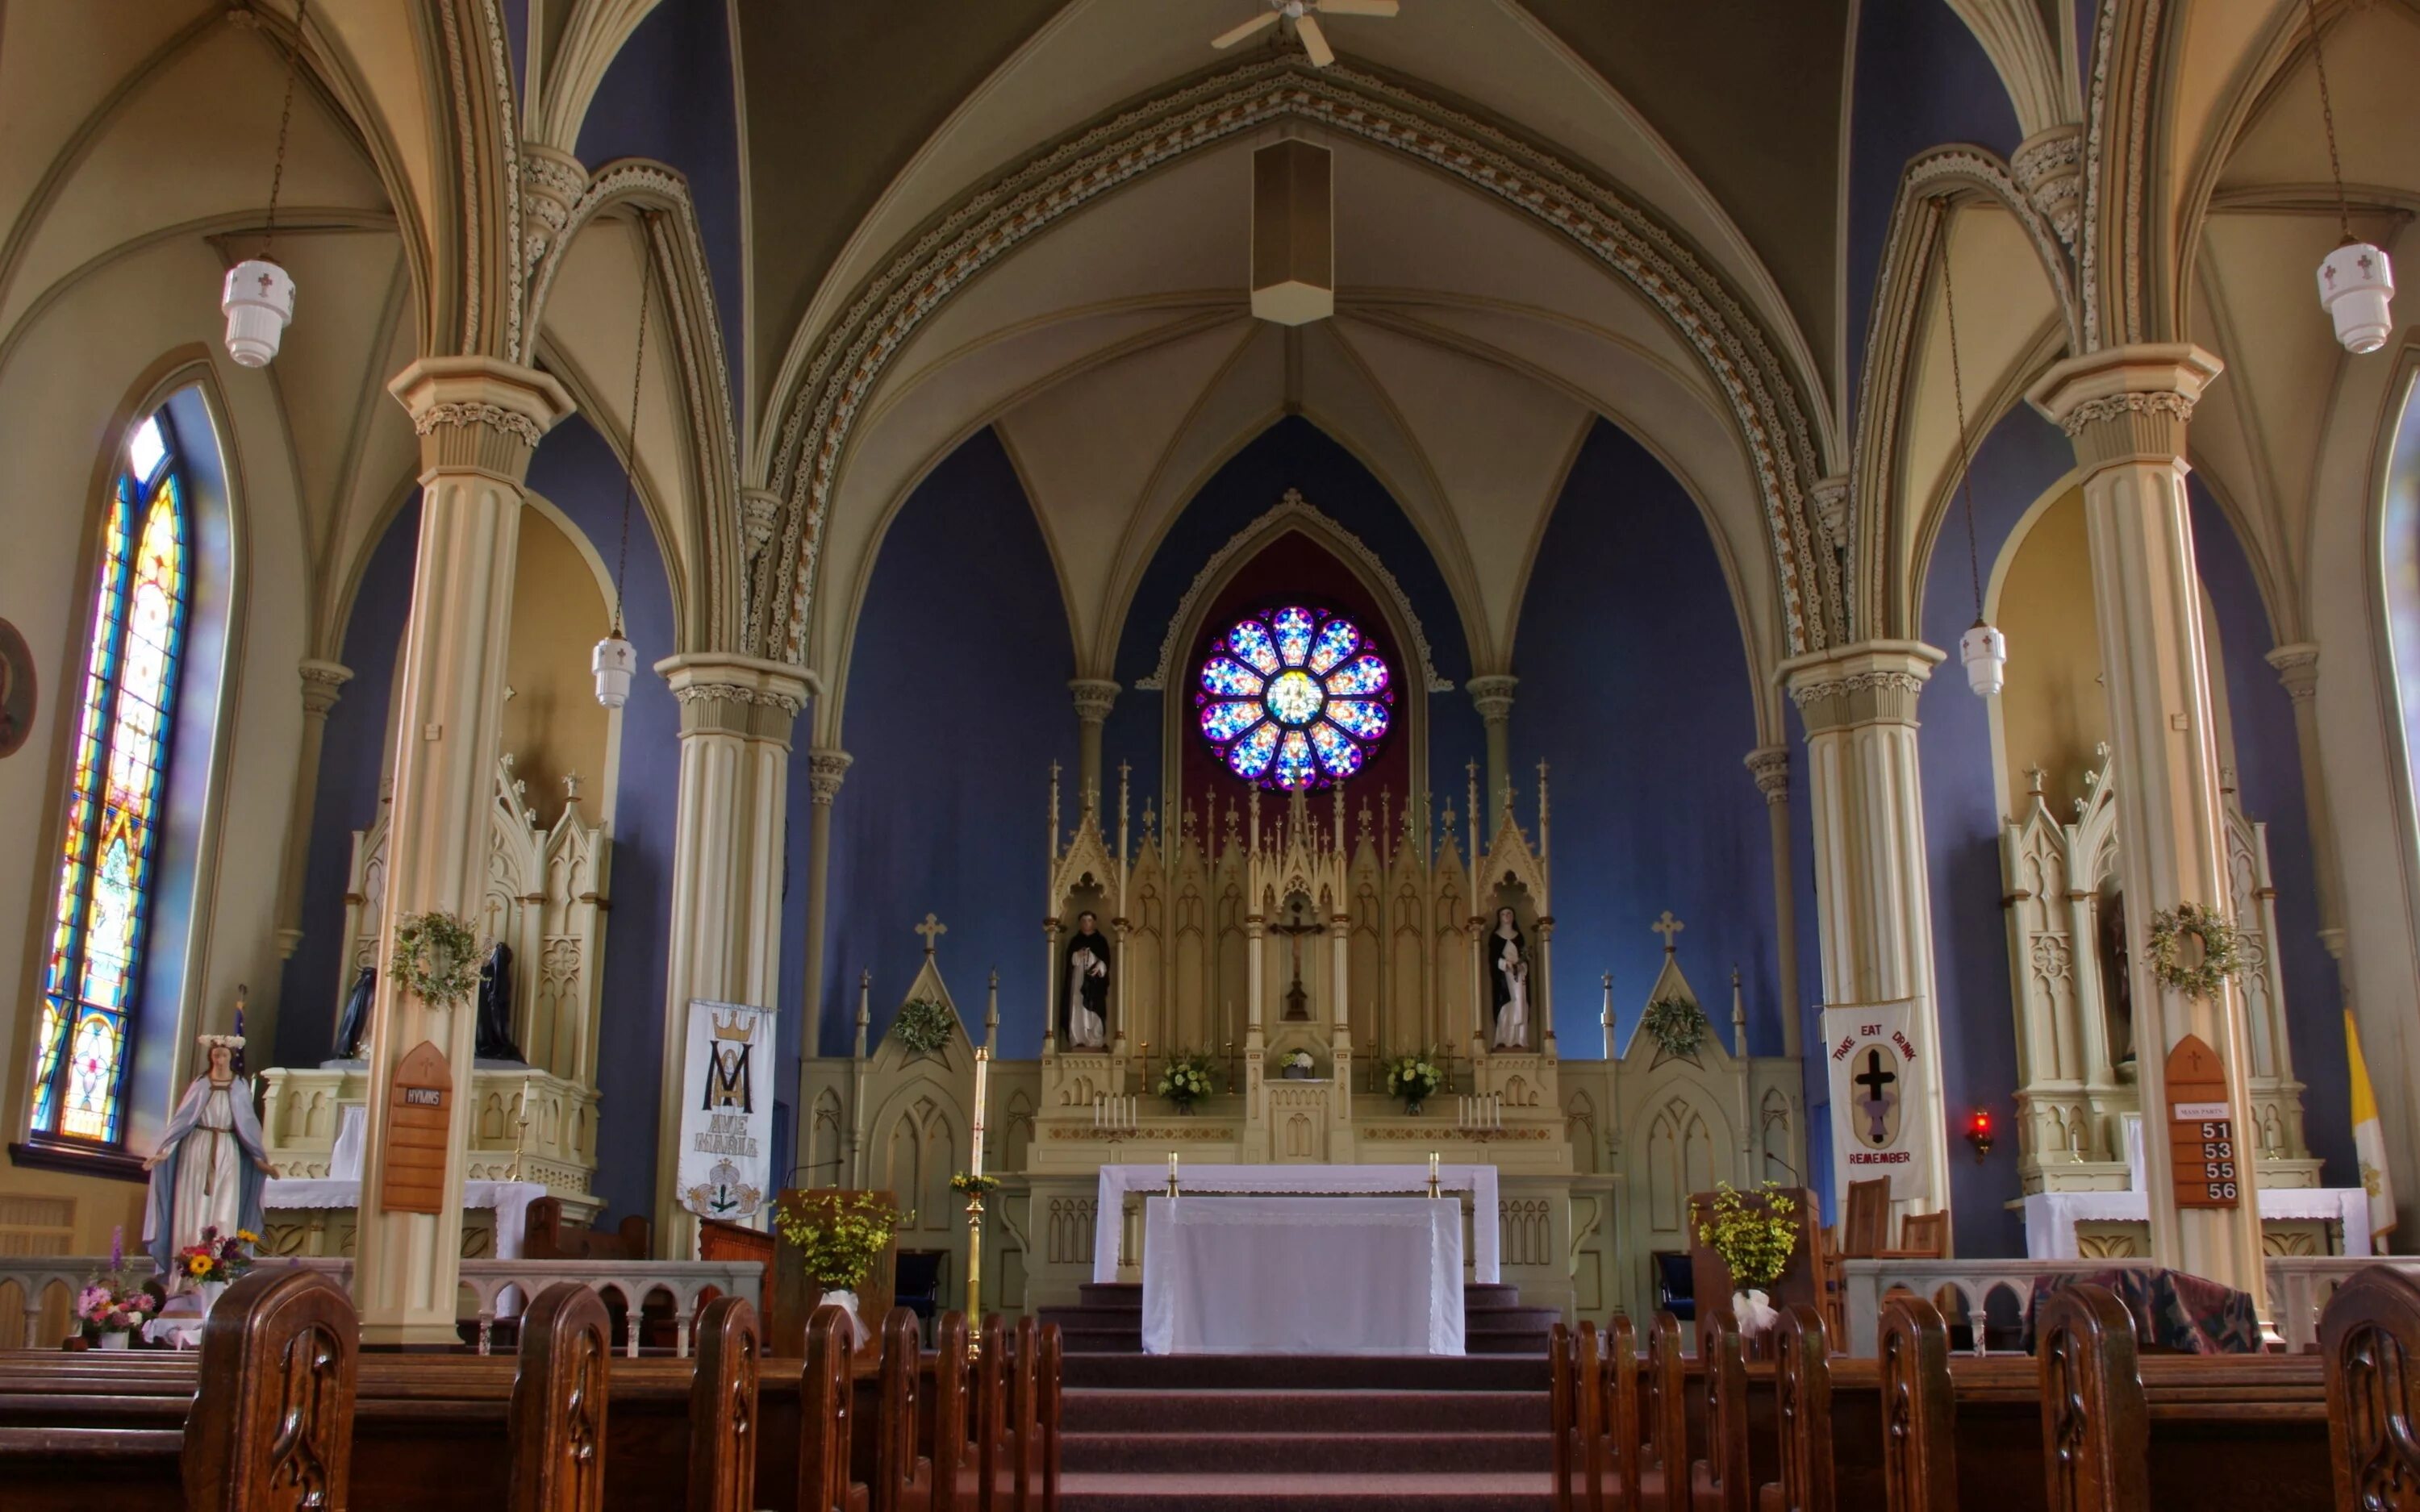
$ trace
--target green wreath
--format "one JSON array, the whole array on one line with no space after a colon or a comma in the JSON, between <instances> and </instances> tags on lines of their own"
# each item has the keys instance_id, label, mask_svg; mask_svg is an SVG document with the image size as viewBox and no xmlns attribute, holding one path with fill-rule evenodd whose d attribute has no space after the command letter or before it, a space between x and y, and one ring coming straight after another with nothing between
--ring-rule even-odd
<instances>
[{"instance_id":1,"label":"green wreath","mask_svg":"<svg viewBox=\"0 0 2420 1512\"><path fill-rule=\"evenodd\" d=\"M1678 997L1666 997L1649 1004L1641 1025L1668 1057L1693 1060L1701 1049L1710 1027L1709 1020L1698 1005Z\"/></svg>"},{"instance_id":2,"label":"green wreath","mask_svg":"<svg viewBox=\"0 0 2420 1512\"><path fill-rule=\"evenodd\" d=\"M2155 912L2149 928L2149 948L2155 979L2164 986L2198 998L2212 997L2242 970L2242 935L2233 923L2218 910L2185 901L2174 909ZM2198 961L2189 964L2186 959L2188 938L2198 946Z\"/></svg>"},{"instance_id":3,"label":"green wreath","mask_svg":"<svg viewBox=\"0 0 2420 1512\"><path fill-rule=\"evenodd\" d=\"M936 999L914 999L902 1006L891 1033L911 1054L927 1055L937 1052L948 1043L955 1022L955 1013L950 1007Z\"/></svg>"},{"instance_id":4,"label":"green wreath","mask_svg":"<svg viewBox=\"0 0 2420 1512\"><path fill-rule=\"evenodd\" d=\"M404 917L396 926L389 974L426 1003L451 1007L470 998L477 988L480 968L478 938L467 922L452 915L434 911Z\"/></svg>"}]
</instances>

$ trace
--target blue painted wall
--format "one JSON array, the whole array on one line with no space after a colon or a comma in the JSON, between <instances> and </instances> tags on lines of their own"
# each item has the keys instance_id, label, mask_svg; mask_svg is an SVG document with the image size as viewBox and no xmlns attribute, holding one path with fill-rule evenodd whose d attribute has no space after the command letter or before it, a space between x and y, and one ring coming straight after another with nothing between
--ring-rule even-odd
<instances>
[{"instance_id":1,"label":"blue painted wall","mask_svg":"<svg viewBox=\"0 0 2420 1512\"><path fill-rule=\"evenodd\" d=\"M686 175L705 243L735 399L741 392L741 347L737 333L744 329L738 131L730 45L723 0L661 0L625 43L609 69L582 125L576 155L592 172L618 157L647 157L670 164Z\"/></svg>"},{"instance_id":2,"label":"blue painted wall","mask_svg":"<svg viewBox=\"0 0 2420 1512\"><path fill-rule=\"evenodd\" d=\"M1112 773L1121 761L1131 764L1137 796L1160 792L1163 695L1133 687L1155 670L1170 625L1199 571L1233 535L1276 505L1290 486L1368 546L1400 583L1428 640L1436 671L1456 687L1428 698L1430 780L1440 813L1448 798L1461 810L1466 762L1484 759L1484 730L1462 686L1471 673L1467 648L1450 594L1422 538L1380 481L1354 456L1306 417L1283 418L1236 453L1201 489L1163 537L1139 585L1119 641L1115 678L1125 686L1104 734L1104 765ZM1522 812L1528 813L1530 798L1525 784Z\"/></svg>"},{"instance_id":3,"label":"blue painted wall","mask_svg":"<svg viewBox=\"0 0 2420 1512\"><path fill-rule=\"evenodd\" d=\"M2322 1179L2330 1185L2358 1184L2359 1169L2350 1134L2349 1073L2337 967L2319 940L2319 918L2315 867L2291 700L2264 656L2277 645L2249 562L2230 525L2197 476L2188 476L2196 563L2217 621L2242 802L2250 818L2267 823L2290 1043L2296 1075L2304 1083L2305 1136L2312 1151L2326 1162Z\"/></svg>"},{"instance_id":4,"label":"blue painted wall","mask_svg":"<svg viewBox=\"0 0 2420 1512\"><path fill-rule=\"evenodd\" d=\"M889 525L860 614L847 675L842 745L855 758L832 810L821 1053L848 1053L860 970L873 971L874 1036L883 1034L921 962L922 940L912 927L931 911L949 927L939 953L942 973L971 1033L981 1035L987 970L1001 970L1001 1055L1029 1057L1039 1054L1045 1011L1042 972L1047 767L1055 761L1074 771L1077 726L1067 683L1074 671L1068 624L1046 544L1005 451L988 429L962 445L929 474Z\"/></svg>"},{"instance_id":5,"label":"blue painted wall","mask_svg":"<svg viewBox=\"0 0 2420 1512\"><path fill-rule=\"evenodd\" d=\"M2004 1139L1991 1160L1978 1164L1956 1135L1974 1108L1989 1108L1999 1130L2015 1129L2016 1045L1999 856L2000 825L1988 704L1971 692L1954 649L1975 617L1964 522L1954 515L1938 537L1925 573L1919 623L1922 640L1951 653L1929 681L1919 702L1919 749L1947 1109L1953 1131L1949 1148L1955 1248L1961 1256L2023 1255L2023 1219L2002 1206L2020 1195L2013 1136ZM2009 410L1982 440L1974 463L1975 504L1981 562L1993 563L2030 504L2073 468L2073 450L2060 432L2027 406Z\"/></svg>"},{"instance_id":6,"label":"blue painted wall","mask_svg":"<svg viewBox=\"0 0 2420 1512\"><path fill-rule=\"evenodd\" d=\"M1513 645L1513 670L1521 678L1511 723L1515 771L1529 775L1540 759L1551 763L1556 933L1553 947L1555 1025L1565 1057L1587 1059L1599 1054L1603 972L1613 972L1618 1045L1633 1033L1662 960L1662 939L1648 927L1668 907L1683 921L1678 962L1730 1042L1730 970L1742 970L1752 1053L1777 1054L1781 1046L1779 965L1783 943L1776 938L1768 807L1742 761L1758 745L1753 687L1737 611L1701 514L1677 481L1626 432L1600 421L1580 450L1539 548Z\"/></svg>"}]
</instances>

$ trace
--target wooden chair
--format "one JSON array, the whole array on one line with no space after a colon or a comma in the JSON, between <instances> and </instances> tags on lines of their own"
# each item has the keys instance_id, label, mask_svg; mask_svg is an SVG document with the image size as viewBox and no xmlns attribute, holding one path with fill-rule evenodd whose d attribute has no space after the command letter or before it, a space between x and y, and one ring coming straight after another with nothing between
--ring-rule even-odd
<instances>
[{"instance_id":1,"label":"wooden chair","mask_svg":"<svg viewBox=\"0 0 2420 1512\"><path fill-rule=\"evenodd\" d=\"M1843 1258L1870 1258L1879 1257L1888 1244L1890 1207L1889 1183L1887 1177L1848 1183L1838 1248Z\"/></svg>"},{"instance_id":2,"label":"wooden chair","mask_svg":"<svg viewBox=\"0 0 2420 1512\"><path fill-rule=\"evenodd\" d=\"M1748 1512L1751 1502L1748 1445L1746 1436L1746 1376L1736 1321L1728 1307L1714 1311L1699 1324L1699 1356L1702 1377L1706 1457L1692 1463L1688 1477L1688 1504L1694 1512Z\"/></svg>"},{"instance_id":3,"label":"wooden chair","mask_svg":"<svg viewBox=\"0 0 2420 1512\"><path fill-rule=\"evenodd\" d=\"M1887 1498L1886 1512L1956 1512L1958 1505L1956 1457L1956 1403L1949 1371L1947 1332L1939 1310L1928 1301L1900 1292L1884 1301L1879 1327L1884 1475Z\"/></svg>"},{"instance_id":4,"label":"wooden chair","mask_svg":"<svg viewBox=\"0 0 2420 1512\"><path fill-rule=\"evenodd\" d=\"M2133 1320L2125 1306L2106 1288L2080 1283L2044 1295L2037 1311L2037 1365L2049 1512L2149 1512L2149 1412L2138 1369Z\"/></svg>"},{"instance_id":5,"label":"wooden chair","mask_svg":"<svg viewBox=\"0 0 2420 1512\"><path fill-rule=\"evenodd\" d=\"M798 1512L867 1512L869 1493L851 1474L853 1422L853 1328L846 1315L837 1306L817 1307L807 1324L806 1360L801 1378L801 1429L799 1455Z\"/></svg>"},{"instance_id":6,"label":"wooden chair","mask_svg":"<svg viewBox=\"0 0 2420 1512\"><path fill-rule=\"evenodd\" d=\"M722 1296L708 1303L699 1317L695 1335L694 1371L690 1389L688 1512L753 1512L758 1437L758 1377L762 1349L753 1307L743 1297Z\"/></svg>"},{"instance_id":7,"label":"wooden chair","mask_svg":"<svg viewBox=\"0 0 2420 1512\"><path fill-rule=\"evenodd\" d=\"M2337 1507L2407 1510L2420 1506L2420 1425L2414 1422L2413 1389L2420 1381L2412 1357L2420 1346L2420 1286L2401 1272L2380 1266L2359 1272L2337 1289L2322 1312L2319 1335L2326 1370L2330 1455Z\"/></svg>"},{"instance_id":8,"label":"wooden chair","mask_svg":"<svg viewBox=\"0 0 2420 1512\"><path fill-rule=\"evenodd\" d=\"M512 1512L599 1512L603 1504L609 1391L610 1321L599 1297L584 1285L566 1280L539 1292L522 1319L519 1365L508 1410L510 1450L509 1506Z\"/></svg>"},{"instance_id":9,"label":"wooden chair","mask_svg":"<svg viewBox=\"0 0 2420 1512\"><path fill-rule=\"evenodd\" d=\"M566 1224L561 1199L551 1196L533 1200L527 1210L522 1248L523 1257L532 1259L602 1260L647 1259L651 1253L651 1223L645 1216L627 1215L613 1231Z\"/></svg>"},{"instance_id":10,"label":"wooden chair","mask_svg":"<svg viewBox=\"0 0 2420 1512\"><path fill-rule=\"evenodd\" d=\"M1880 1257L1897 1259L1937 1259L1945 1257L1948 1227L1948 1213L1939 1212L1909 1215L1901 1220L1900 1247L1884 1253Z\"/></svg>"},{"instance_id":11,"label":"wooden chair","mask_svg":"<svg viewBox=\"0 0 2420 1512\"><path fill-rule=\"evenodd\" d=\"M1642 1492L1652 1489L1655 1495L1646 1504L1660 1512L1685 1512L1690 1484L1686 1410L1685 1362L1683 1354L1679 1320L1668 1311L1657 1312L1651 1332L1642 1405L1652 1464L1642 1473Z\"/></svg>"},{"instance_id":12,"label":"wooden chair","mask_svg":"<svg viewBox=\"0 0 2420 1512\"><path fill-rule=\"evenodd\" d=\"M1775 1408L1778 1427L1780 1478L1759 1489L1759 1512L1833 1512L1836 1505L1828 1340L1818 1310L1800 1304L1783 1312L1776 1329Z\"/></svg>"},{"instance_id":13,"label":"wooden chair","mask_svg":"<svg viewBox=\"0 0 2420 1512\"><path fill-rule=\"evenodd\" d=\"M259 1270L239 1280L223 1295L204 1327L199 1373L180 1451L186 1506L196 1512L297 1512L305 1508L340 1512L348 1505L357 1375L358 1319L347 1292L322 1273Z\"/></svg>"}]
</instances>

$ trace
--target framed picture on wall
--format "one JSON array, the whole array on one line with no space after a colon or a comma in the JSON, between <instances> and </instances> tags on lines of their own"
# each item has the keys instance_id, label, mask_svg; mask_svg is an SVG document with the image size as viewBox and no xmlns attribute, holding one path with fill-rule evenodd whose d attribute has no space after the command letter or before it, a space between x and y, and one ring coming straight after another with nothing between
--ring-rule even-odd
<instances>
[{"instance_id":1,"label":"framed picture on wall","mask_svg":"<svg viewBox=\"0 0 2420 1512\"><path fill-rule=\"evenodd\" d=\"M30 650L23 637L10 622L0 618L0 759L12 755L26 742L33 725L38 682Z\"/></svg>"}]
</instances>

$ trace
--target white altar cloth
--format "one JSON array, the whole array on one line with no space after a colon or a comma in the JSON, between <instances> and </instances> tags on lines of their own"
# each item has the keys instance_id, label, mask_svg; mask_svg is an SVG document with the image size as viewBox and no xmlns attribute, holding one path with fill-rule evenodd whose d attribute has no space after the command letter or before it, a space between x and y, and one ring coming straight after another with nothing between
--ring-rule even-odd
<instances>
[{"instance_id":1,"label":"white altar cloth","mask_svg":"<svg viewBox=\"0 0 2420 1512\"><path fill-rule=\"evenodd\" d=\"M1142 1337L1145 1353L1400 1354L1464 1354L1462 1218L1459 1200L1381 1196L1162 1196L1146 1198Z\"/></svg>"},{"instance_id":2,"label":"white altar cloth","mask_svg":"<svg viewBox=\"0 0 2420 1512\"><path fill-rule=\"evenodd\" d=\"M1425 1193L1429 1172L1426 1165L1183 1165L1179 1173L1181 1194L1346 1193ZM1500 1225L1497 1166L1490 1165L1444 1165L1438 1169L1442 1193L1472 1195L1473 1220L1470 1257L1476 1285L1500 1282ZM1094 1283L1117 1282L1124 1198L1131 1191L1165 1193L1166 1165L1135 1164L1100 1166L1095 1222Z\"/></svg>"},{"instance_id":3,"label":"white altar cloth","mask_svg":"<svg viewBox=\"0 0 2420 1512\"><path fill-rule=\"evenodd\" d=\"M470 1180L465 1182L463 1207L495 1211L496 1258L519 1259L526 1227L526 1211L533 1202L549 1194L543 1183L521 1181ZM263 1205L270 1210L328 1210L359 1209L363 1186L359 1180L272 1178L263 1183Z\"/></svg>"},{"instance_id":4,"label":"white altar cloth","mask_svg":"<svg viewBox=\"0 0 2420 1512\"><path fill-rule=\"evenodd\" d=\"M2059 1192L2030 1195L2023 1199L2028 1257L2070 1260L2078 1257L2077 1226L2079 1222L2149 1221L2148 1198L2142 1191L2116 1192ZM2335 1221L2341 1225L2344 1254L2350 1257L2365 1257L2371 1253L2366 1193L2361 1188L2266 1188L2257 1190L2258 1211L2263 1219Z\"/></svg>"}]
</instances>

